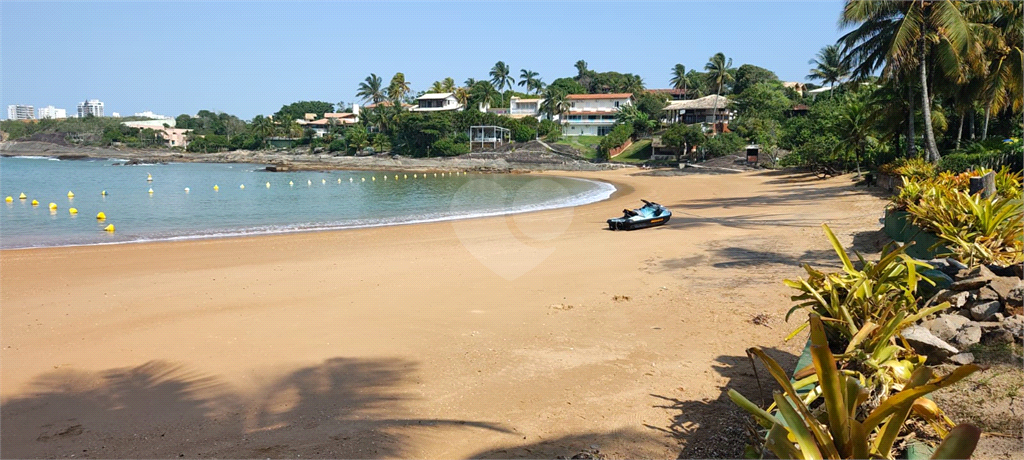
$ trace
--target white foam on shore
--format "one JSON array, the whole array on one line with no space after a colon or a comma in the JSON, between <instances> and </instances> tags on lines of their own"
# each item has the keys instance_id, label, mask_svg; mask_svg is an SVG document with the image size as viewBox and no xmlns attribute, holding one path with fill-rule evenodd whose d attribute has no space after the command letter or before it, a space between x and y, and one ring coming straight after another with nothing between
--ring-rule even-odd
<instances>
[{"instance_id":1,"label":"white foam on shore","mask_svg":"<svg viewBox=\"0 0 1024 460\"><path fill-rule=\"evenodd\" d=\"M181 235L151 236L138 237L120 241L6 247L2 249L31 249L61 247L96 246L171 241L182 241L295 233L328 231L416 224L509 215L578 206L594 203L608 199L617 190L614 185L600 181L578 178L561 178L591 183L593 188L577 194L510 209L485 209L467 213L443 213L430 216L417 215L380 219L358 219L350 221L333 223L316 223L252 227L235 230L202 232Z\"/></svg>"}]
</instances>

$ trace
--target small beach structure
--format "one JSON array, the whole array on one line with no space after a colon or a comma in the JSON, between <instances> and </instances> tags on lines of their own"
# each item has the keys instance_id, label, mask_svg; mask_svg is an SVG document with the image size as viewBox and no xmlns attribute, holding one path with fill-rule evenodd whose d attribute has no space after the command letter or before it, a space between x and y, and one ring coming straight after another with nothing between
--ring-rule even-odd
<instances>
[{"instance_id":1,"label":"small beach structure","mask_svg":"<svg viewBox=\"0 0 1024 460\"><path fill-rule=\"evenodd\" d=\"M470 150L472 151L474 146L482 149L486 147L496 148L511 141L511 130L498 126L486 125L488 126L470 126Z\"/></svg>"}]
</instances>

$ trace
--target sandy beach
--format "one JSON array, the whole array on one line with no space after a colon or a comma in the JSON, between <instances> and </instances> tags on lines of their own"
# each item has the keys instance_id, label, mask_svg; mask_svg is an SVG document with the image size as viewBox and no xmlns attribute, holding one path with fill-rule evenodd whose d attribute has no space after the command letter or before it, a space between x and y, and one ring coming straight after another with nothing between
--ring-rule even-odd
<instances>
[{"instance_id":1,"label":"sandy beach","mask_svg":"<svg viewBox=\"0 0 1024 460\"><path fill-rule=\"evenodd\" d=\"M802 318L784 322L791 292L781 281L803 275L799 263L836 267L835 256L819 225L827 222L847 248L875 253L885 198L879 190L854 186L850 175L821 180L811 175L767 171L653 177L634 169L559 174L609 181L620 189L610 200L585 206L502 217L379 228L215 240L0 251L0 363L0 456L7 458L243 458L348 457L369 458L568 457L588 448L617 459L736 456L742 453L743 417L722 392L733 387L755 400L759 387L743 350L759 345L791 369L804 340L782 341ZM667 226L632 232L605 231L605 220L639 204L642 198L664 204L675 212Z\"/></svg>"}]
</instances>

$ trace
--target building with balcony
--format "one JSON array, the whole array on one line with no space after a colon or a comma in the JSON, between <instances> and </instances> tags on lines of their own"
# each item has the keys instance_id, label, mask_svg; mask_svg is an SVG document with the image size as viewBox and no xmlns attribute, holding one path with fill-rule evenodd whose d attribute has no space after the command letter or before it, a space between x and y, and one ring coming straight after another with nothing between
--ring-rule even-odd
<instances>
[{"instance_id":1,"label":"building with balcony","mask_svg":"<svg viewBox=\"0 0 1024 460\"><path fill-rule=\"evenodd\" d=\"M173 119L162 119L138 121L124 122L122 124L129 127L140 129L151 129L166 142L166 146L185 148L188 146L188 134L193 130L187 129L174 128L176 121Z\"/></svg>"},{"instance_id":2,"label":"building with balcony","mask_svg":"<svg viewBox=\"0 0 1024 460\"><path fill-rule=\"evenodd\" d=\"M540 108L543 103L544 99L540 98L532 99L525 99L514 96L510 98L510 106L507 115L513 118L519 119L530 116L538 119L539 121L547 117L544 114L540 112Z\"/></svg>"},{"instance_id":3,"label":"building with balcony","mask_svg":"<svg viewBox=\"0 0 1024 460\"><path fill-rule=\"evenodd\" d=\"M724 127L733 118L732 102L724 96L712 95L696 99L675 101L670 102L664 109L666 115L664 121L671 123L683 123L687 124L704 123L715 123L716 129L720 131L719 126Z\"/></svg>"},{"instance_id":4,"label":"building with balcony","mask_svg":"<svg viewBox=\"0 0 1024 460\"><path fill-rule=\"evenodd\" d=\"M452 111L459 111L463 110L462 104L458 102L453 93L428 93L422 95L416 99L417 105L411 109L412 111L425 112Z\"/></svg>"},{"instance_id":5,"label":"building with balcony","mask_svg":"<svg viewBox=\"0 0 1024 460\"><path fill-rule=\"evenodd\" d=\"M59 109L55 107L51 105L46 107L40 108L38 111L38 119L62 119L67 118L67 114L65 109Z\"/></svg>"},{"instance_id":6,"label":"building with balcony","mask_svg":"<svg viewBox=\"0 0 1024 460\"><path fill-rule=\"evenodd\" d=\"M104 103L98 100L92 99L78 104L78 118L84 118L89 116L104 117Z\"/></svg>"},{"instance_id":7,"label":"building with balcony","mask_svg":"<svg viewBox=\"0 0 1024 460\"><path fill-rule=\"evenodd\" d=\"M9 105L7 119L12 120L30 120L35 119L35 110L33 106L29 105Z\"/></svg>"},{"instance_id":8,"label":"building with balcony","mask_svg":"<svg viewBox=\"0 0 1024 460\"><path fill-rule=\"evenodd\" d=\"M621 107L634 104L634 99L632 93L613 93L611 94L579 94L569 95L565 98L570 102L570 107L563 124L563 135L573 136L584 135L604 136L611 132L617 113Z\"/></svg>"}]
</instances>

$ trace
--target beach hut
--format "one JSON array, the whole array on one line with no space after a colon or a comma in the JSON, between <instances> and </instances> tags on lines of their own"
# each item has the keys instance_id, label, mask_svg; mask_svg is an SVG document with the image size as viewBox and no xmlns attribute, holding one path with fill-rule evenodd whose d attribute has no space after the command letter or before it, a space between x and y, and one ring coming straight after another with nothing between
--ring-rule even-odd
<instances>
[{"instance_id":1,"label":"beach hut","mask_svg":"<svg viewBox=\"0 0 1024 460\"><path fill-rule=\"evenodd\" d=\"M757 144L746 145L746 153L747 161L748 165L756 165L758 162L760 146Z\"/></svg>"}]
</instances>

